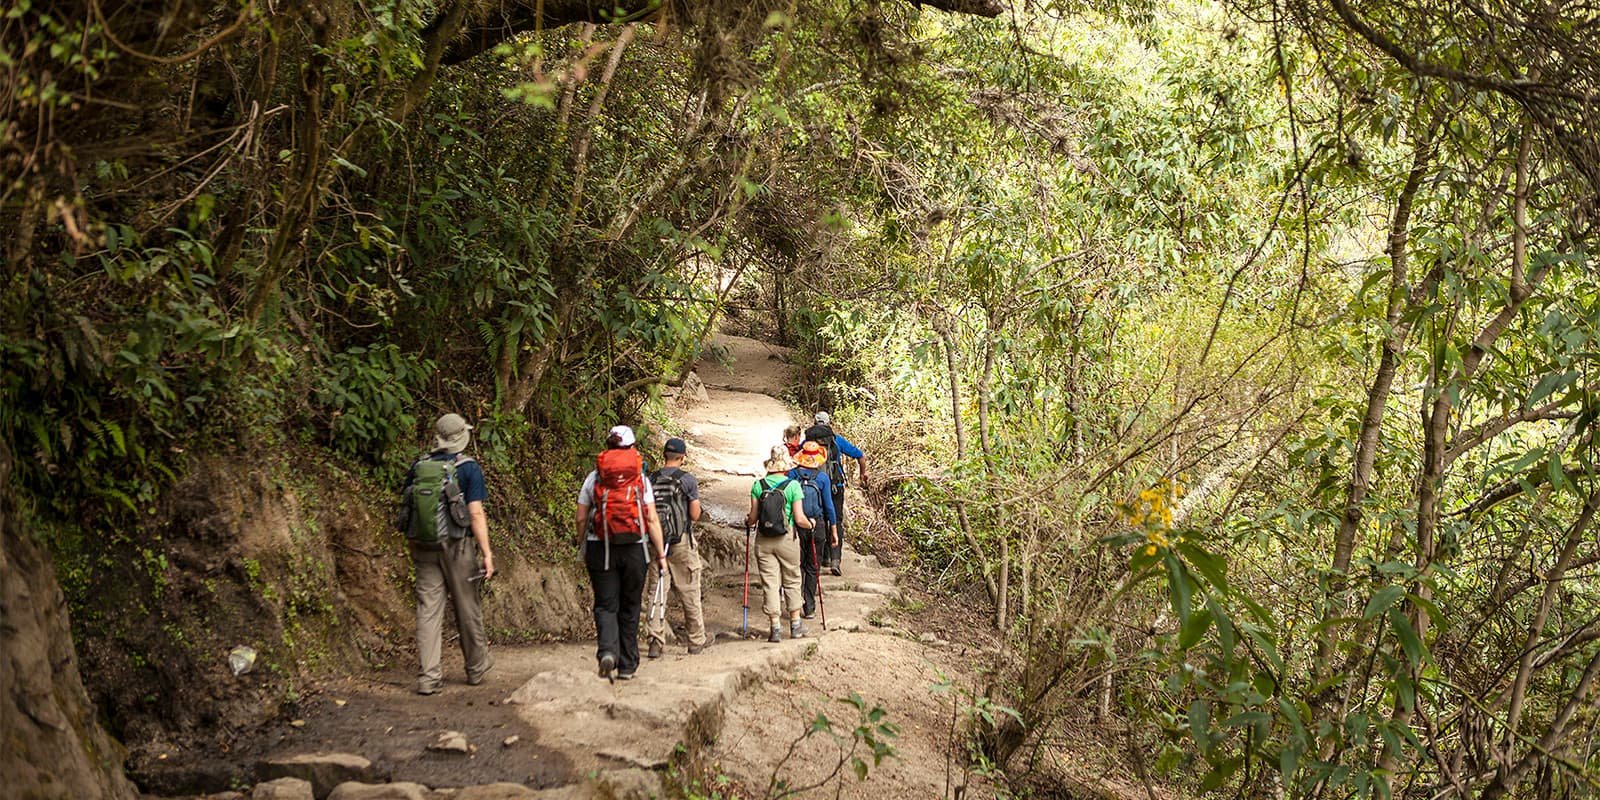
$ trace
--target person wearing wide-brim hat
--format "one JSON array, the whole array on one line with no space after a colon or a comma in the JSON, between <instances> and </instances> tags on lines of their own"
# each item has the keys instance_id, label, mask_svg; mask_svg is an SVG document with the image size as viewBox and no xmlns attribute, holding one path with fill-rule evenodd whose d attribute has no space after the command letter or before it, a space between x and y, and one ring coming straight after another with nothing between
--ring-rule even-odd
<instances>
[{"instance_id":1,"label":"person wearing wide-brim hat","mask_svg":"<svg viewBox=\"0 0 1600 800\"><path fill-rule=\"evenodd\" d=\"M415 569L417 643L420 665L416 692L427 695L438 693L442 685L441 657L444 604L448 597L455 611L468 684L478 685L493 665L483 622L477 583L495 575L495 562L488 538L484 503L487 497L485 475L476 460L463 454L470 441L472 428L460 414L447 413L436 420L433 450L413 464L401 489L408 498L420 471L437 476L442 472L446 477L442 495L454 497L451 508L442 506L433 520L409 519L407 535ZM457 518L465 505L465 525Z\"/></svg>"},{"instance_id":2,"label":"person wearing wide-brim hat","mask_svg":"<svg viewBox=\"0 0 1600 800\"><path fill-rule=\"evenodd\" d=\"M809 530L815 523L804 514L802 486L785 475L792 466L785 446L780 444L772 448L764 467L767 474L752 485L750 508L746 518L746 526L756 526L755 553L764 596L763 609L768 618L770 629L769 642L781 641L781 621L786 611L790 624L790 638L800 638L806 635L801 619L803 608L800 567L801 549L797 529ZM762 519L761 508L769 498L776 504L777 495L782 497L782 520Z\"/></svg>"},{"instance_id":3,"label":"person wearing wide-brim hat","mask_svg":"<svg viewBox=\"0 0 1600 800\"><path fill-rule=\"evenodd\" d=\"M817 523L811 530L800 530L800 546L803 604L802 618L811 619L816 614L820 563L828 558L832 547L838 543L837 518L834 502L832 481L824 468L828 453L818 442L806 442L800 447L796 458L797 466L787 472L788 477L800 483L807 515Z\"/></svg>"}]
</instances>

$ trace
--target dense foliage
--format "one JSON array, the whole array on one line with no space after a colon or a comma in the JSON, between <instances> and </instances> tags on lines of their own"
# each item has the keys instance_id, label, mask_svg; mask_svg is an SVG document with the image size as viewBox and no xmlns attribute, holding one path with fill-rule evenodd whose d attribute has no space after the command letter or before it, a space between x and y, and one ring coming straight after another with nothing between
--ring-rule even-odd
<instances>
[{"instance_id":1,"label":"dense foliage","mask_svg":"<svg viewBox=\"0 0 1600 800\"><path fill-rule=\"evenodd\" d=\"M597 429L647 413L656 386L679 382L725 315L798 345L807 379L797 399L834 408L890 477L869 499L885 504L931 580L946 592L982 595L1004 639L986 700L1018 711L994 716L971 755L1024 789L1051 769L1046 753L1088 718L1126 720L1132 761L1161 778L1249 796L1577 796L1600 788L1600 616L1591 380L1600 289L1595 276L1597 31L1583 7L1279 0L1195 4L1022 2L995 20L879 2L678 2L594 12L584 3L187 4L17 3L5 16L0 136L6 257L0 328L0 430L39 519L118 534L70 538L88 549L124 547L197 453L306 446L383 481L414 447L426 419L449 407L479 420L487 460L536 494L562 491ZM991 3L931 3L990 15ZM539 498L512 504L537 518Z\"/></svg>"}]
</instances>

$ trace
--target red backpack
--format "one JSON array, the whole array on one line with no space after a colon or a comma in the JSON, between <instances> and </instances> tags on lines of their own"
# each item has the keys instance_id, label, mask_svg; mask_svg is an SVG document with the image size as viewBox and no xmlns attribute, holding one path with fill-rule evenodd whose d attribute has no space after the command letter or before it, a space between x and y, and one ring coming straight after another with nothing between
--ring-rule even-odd
<instances>
[{"instance_id":1,"label":"red backpack","mask_svg":"<svg viewBox=\"0 0 1600 800\"><path fill-rule=\"evenodd\" d=\"M644 493L648 490L643 480L641 456L635 448L613 448L601 452L598 457L593 510L593 529L597 537L606 542L615 541L619 544L631 544L639 542L645 532L644 513Z\"/></svg>"}]
</instances>

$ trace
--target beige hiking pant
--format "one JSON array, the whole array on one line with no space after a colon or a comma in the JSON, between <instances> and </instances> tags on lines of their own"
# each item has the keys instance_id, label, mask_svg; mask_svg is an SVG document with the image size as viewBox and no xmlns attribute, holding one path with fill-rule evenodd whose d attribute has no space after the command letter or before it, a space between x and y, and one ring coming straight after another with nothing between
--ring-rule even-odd
<instances>
[{"instance_id":1,"label":"beige hiking pant","mask_svg":"<svg viewBox=\"0 0 1600 800\"><path fill-rule=\"evenodd\" d=\"M454 608L468 681L478 681L492 665L479 602L478 583L469 580L482 566L475 540L471 536L443 543L441 549L411 548L416 573L415 586L417 601L417 645L420 663L418 690L436 689L443 680L440 665L445 601L447 594Z\"/></svg>"},{"instance_id":2,"label":"beige hiking pant","mask_svg":"<svg viewBox=\"0 0 1600 800\"><path fill-rule=\"evenodd\" d=\"M801 589L800 548L799 540L794 534L780 537L755 536L755 554L764 597L763 608L771 626L778 626L785 611L792 615L800 614L803 603Z\"/></svg>"},{"instance_id":3,"label":"beige hiking pant","mask_svg":"<svg viewBox=\"0 0 1600 800\"><path fill-rule=\"evenodd\" d=\"M666 575L661 579L667 586L668 605L673 596L682 604L689 643L693 646L703 646L707 641L702 608L701 577L703 561L686 536L680 543L669 548ZM647 605L647 629L649 641L666 646L669 627L666 620L666 607L655 607L657 573L653 566L648 571L644 598Z\"/></svg>"}]
</instances>

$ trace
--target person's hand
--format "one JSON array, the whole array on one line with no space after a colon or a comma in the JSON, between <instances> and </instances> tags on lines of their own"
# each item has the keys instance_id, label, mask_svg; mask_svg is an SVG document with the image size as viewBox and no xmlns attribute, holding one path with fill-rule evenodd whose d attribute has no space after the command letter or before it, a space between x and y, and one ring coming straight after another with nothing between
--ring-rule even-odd
<instances>
[{"instance_id":1,"label":"person's hand","mask_svg":"<svg viewBox=\"0 0 1600 800\"><path fill-rule=\"evenodd\" d=\"M869 480L868 475L863 473L860 477L861 489L863 492L867 492L869 489Z\"/></svg>"},{"instance_id":2,"label":"person's hand","mask_svg":"<svg viewBox=\"0 0 1600 800\"><path fill-rule=\"evenodd\" d=\"M492 577L496 572L492 553L485 553L483 557L483 565L484 579L487 580Z\"/></svg>"}]
</instances>

